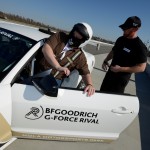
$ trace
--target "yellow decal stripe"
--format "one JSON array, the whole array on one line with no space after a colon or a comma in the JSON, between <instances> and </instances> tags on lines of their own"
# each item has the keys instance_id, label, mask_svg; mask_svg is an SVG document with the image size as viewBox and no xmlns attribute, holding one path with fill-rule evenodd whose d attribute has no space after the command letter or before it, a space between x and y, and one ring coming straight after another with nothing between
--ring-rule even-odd
<instances>
[{"instance_id":1,"label":"yellow decal stripe","mask_svg":"<svg viewBox=\"0 0 150 150\"><path fill-rule=\"evenodd\" d=\"M88 138L72 137L56 136L46 135L36 134L24 133L13 131L12 132L13 136L19 137L21 138L36 139L52 140L65 141L69 141L84 142L97 142L95 143L100 142L102 142L109 143L113 141L113 139L104 139Z\"/></svg>"},{"instance_id":2,"label":"yellow decal stripe","mask_svg":"<svg viewBox=\"0 0 150 150\"><path fill-rule=\"evenodd\" d=\"M2 143L6 142L12 138L11 128L7 121L5 119L0 112L0 143Z\"/></svg>"}]
</instances>

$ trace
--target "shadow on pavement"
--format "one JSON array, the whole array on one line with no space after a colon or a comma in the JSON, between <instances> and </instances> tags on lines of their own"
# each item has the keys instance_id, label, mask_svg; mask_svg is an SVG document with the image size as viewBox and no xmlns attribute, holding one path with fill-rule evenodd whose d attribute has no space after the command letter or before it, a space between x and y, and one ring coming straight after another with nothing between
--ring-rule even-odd
<instances>
[{"instance_id":1,"label":"shadow on pavement","mask_svg":"<svg viewBox=\"0 0 150 150\"><path fill-rule=\"evenodd\" d=\"M149 139L150 133L150 78L146 72L142 73L138 73L135 75L136 87L137 96L138 96L140 102L140 106L139 117L140 126L141 142L142 150L150 150L150 137Z\"/></svg>"}]
</instances>

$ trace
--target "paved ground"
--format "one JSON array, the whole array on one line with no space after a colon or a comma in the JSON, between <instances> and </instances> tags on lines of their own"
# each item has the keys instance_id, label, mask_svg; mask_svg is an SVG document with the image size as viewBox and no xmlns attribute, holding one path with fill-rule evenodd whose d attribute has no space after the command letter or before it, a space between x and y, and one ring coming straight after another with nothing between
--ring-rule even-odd
<instances>
[{"instance_id":1,"label":"paved ground","mask_svg":"<svg viewBox=\"0 0 150 150\"><path fill-rule=\"evenodd\" d=\"M129 127L122 132L118 140L115 141L109 144L103 143L95 143L75 142L67 142L49 141L33 140L29 140L19 139L15 141L9 146L4 149L7 150L59 150L57 149L66 150L92 150L90 149L95 150L141 150L140 134L139 130L139 121L138 116ZM93 81L95 86L97 90L99 90L101 83L105 74L105 73L102 69L101 71L101 66L102 62L106 55L105 53L101 54L101 51L96 50L96 49L91 52L92 53L94 54L96 59L96 63L93 70L92 75ZM129 93L135 95L135 87L134 76L133 76L130 81L126 89L126 93Z\"/></svg>"}]
</instances>

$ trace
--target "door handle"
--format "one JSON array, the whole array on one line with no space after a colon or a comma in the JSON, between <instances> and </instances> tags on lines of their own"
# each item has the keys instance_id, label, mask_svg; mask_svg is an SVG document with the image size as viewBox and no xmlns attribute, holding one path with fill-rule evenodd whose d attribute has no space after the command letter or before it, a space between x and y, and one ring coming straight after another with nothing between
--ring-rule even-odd
<instances>
[{"instance_id":1,"label":"door handle","mask_svg":"<svg viewBox=\"0 0 150 150\"><path fill-rule=\"evenodd\" d=\"M134 113L134 111L132 110L130 110L122 106L115 109L112 109L111 112L119 114L127 114Z\"/></svg>"}]
</instances>

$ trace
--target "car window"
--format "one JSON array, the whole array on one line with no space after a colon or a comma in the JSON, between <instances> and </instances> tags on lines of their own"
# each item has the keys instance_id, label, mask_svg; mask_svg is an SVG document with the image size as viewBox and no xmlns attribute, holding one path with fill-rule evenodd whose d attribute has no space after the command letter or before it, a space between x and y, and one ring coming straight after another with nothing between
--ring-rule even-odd
<instances>
[{"instance_id":1,"label":"car window","mask_svg":"<svg viewBox=\"0 0 150 150\"><path fill-rule=\"evenodd\" d=\"M0 82L7 74L18 61L29 51L34 44L35 46L36 41L13 32L6 30L2 28L0 28Z\"/></svg>"}]
</instances>

